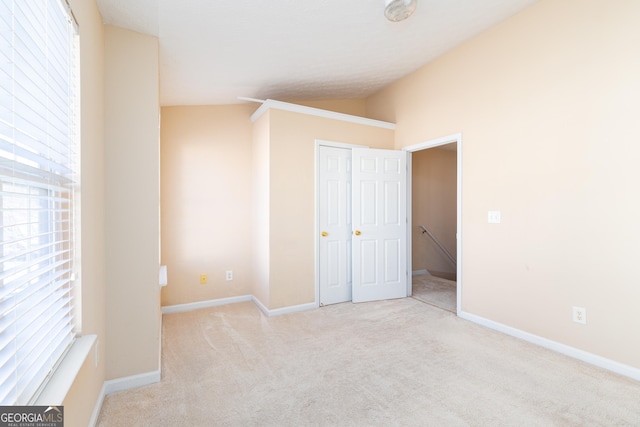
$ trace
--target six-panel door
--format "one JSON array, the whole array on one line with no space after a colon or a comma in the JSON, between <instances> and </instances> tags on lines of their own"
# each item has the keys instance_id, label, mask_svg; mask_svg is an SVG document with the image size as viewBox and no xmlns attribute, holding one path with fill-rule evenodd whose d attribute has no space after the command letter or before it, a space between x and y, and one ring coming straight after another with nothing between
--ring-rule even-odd
<instances>
[{"instance_id":1,"label":"six-panel door","mask_svg":"<svg viewBox=\"0 0 640 427\"><path fill-rule=\"evenodd\" d=\"M351 209L351 149L319 146L319 208L318 218L319 224L319 284L320 304L324 305L350 301L352 296L351 249L352 214Z\"/></svg>"},{"instance_id":2,"label":"six-panel door","mask_svg":"<svg viewBox=\"0 0 640 427\"><path fill-rule=\"evenodd\" d=\"M352 153L353 171L352 175L353 229L352 260L353 264L352 285L352 302L360 302L407 297L406 230L406 153L401 151L353 148Z\"/></svg>"}]
</instances>

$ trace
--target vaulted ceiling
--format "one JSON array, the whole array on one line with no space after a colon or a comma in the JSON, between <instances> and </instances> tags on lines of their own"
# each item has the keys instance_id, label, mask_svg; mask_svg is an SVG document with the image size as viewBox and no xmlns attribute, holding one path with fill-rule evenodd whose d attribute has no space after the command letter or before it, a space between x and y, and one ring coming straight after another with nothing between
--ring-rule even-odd
<instances>
[{"instance_id":1,"label":"vaulted ceiling","mask_svg":"<svg viewBox=\"0 0 640 427\"><path fill-rule=\"evenodd\" d=\"M160 52L160 97L162 105L202 105L238 103L238 97L268 98L293 101L298 100L364 98L413 71L468 39L532 4L538 0L419 0L415 14L406 21L395 23L385 20L383 0L97 0L105 23L158 37Z\"/></svg>"}]
</instances>

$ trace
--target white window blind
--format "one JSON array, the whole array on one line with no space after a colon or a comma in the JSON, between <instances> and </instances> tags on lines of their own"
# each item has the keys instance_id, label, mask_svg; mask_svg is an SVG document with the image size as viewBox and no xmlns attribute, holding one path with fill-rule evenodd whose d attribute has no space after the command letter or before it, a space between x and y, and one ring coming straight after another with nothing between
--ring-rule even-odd
<instances>
[{"instance_id":1,"label":"white window blind","mask_svg":"<svg viewBox=\"0 0 640 427\"><path fill-rule=\"evenodd\" d=\"M74 339L73 293L76 230L80 215L74 202L79 190L77 129L77 33L64 0L0 0L0 405L24 405L34 398Z\"/></svg>"}]
</instances>

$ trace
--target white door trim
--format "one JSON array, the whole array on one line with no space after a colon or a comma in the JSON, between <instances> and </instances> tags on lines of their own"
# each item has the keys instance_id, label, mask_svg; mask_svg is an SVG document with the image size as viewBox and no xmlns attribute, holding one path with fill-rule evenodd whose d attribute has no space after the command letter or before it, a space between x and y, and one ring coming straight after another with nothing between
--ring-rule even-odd
<instances>
[{"instance_id":1,"label":"white door trim","mask_svg":"<svg viewBox=\"0 0 640 427\"><path fill-rule=\"evenodd\" d=\"M462 313L462 203L462 133L455 134L404 147L403 150L410 153L451 143L457 143L457 232L456 253L457 267L456 271L457 281L457 314L459 317ZM408 225L412 220L411 213L412 199L411 201L412 183L412 167L411 156L409 155L407 161L407 209ZM412 254L411 227L407 226L407 271L412 272ZM407 284L408 295L411 295L411 279Z\"/></svg>"},{"instance_id":2,"label":"white door trim","mask_svg":"<svg viewBox=\"0 0 640 427\"><path fill-rule=\"evenodd\" d=\"M320 293L319 248L320 241L319 218L319 202L320 193L319 189L320 179L320 165L319 146L325 146L339 148L345 148L349 149L354 148L369 148L368 146L344 143L326 140L316 139L315 142L314 155L315 175L314 198L315 202L314 225L314 240L315 262L314 268L315 270L315 306L320 307Z\"/></svg>"}]
</instances>

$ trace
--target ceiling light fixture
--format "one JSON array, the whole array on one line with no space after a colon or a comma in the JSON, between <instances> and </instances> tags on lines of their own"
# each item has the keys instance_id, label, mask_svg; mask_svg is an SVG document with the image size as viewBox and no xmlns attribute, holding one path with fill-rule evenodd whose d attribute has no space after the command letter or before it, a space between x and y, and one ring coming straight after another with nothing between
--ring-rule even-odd
<instances>
[{"instance_id":1,"label":"ceiling light fixture","mask_svg":"<svg viewBox=\"0 0 640 427\"><path fill-rule=\"evenodd\" d=\"M406 19L411 16L414 12L416 8L417 4L417 0L385 0L385 7L384 12L387 19L393 22L398 22Z\"/></svg>"}]
</instances>

